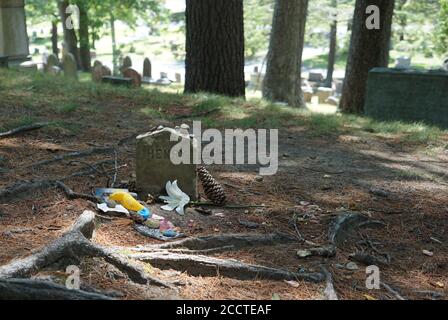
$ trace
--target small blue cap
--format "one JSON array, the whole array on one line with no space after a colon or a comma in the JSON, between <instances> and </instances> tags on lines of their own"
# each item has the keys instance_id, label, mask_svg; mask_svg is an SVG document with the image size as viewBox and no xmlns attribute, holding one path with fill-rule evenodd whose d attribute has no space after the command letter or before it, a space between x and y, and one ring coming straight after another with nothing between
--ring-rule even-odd
<instances>
[{"instance_id":1,"label":"small blue cap","mask_svg":"<svg viewBox=\"0 0 448 320\"><path fill-rule=\"evenodd\" d=\"M149 219L152 215L149 209L145 207L146 208L144 208L137 212L143 217L145 221Z\"/></svg>"}]
</instances>

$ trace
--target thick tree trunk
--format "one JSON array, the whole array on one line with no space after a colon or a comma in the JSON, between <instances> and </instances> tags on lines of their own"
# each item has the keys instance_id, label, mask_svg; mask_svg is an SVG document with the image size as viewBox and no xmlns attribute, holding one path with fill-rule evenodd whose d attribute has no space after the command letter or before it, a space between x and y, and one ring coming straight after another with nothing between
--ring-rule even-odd
<instances>
[{"instance_id":1,"label":"thick tree trunk","mask_svg":"<svg viewBox=\"0 0 448 320\"><path fill-rule=\"evenodd\" d=\"M78 47L78 40L74 28L68 28L66 23L69 16L66 12L66 10L69 5L69 0L64 0L62 1L58 1L58 7L61 20L63 27L65 50L73 55L77 61L78 67L80 67L80 63Z\"/></svg>"},{"instance_id":2,"label":"thick tree trunk","mask_svg":"<svg viewBox=\"0 0 448 320\"><path fill-rule=\"evenodd\" d=\"M113 68L113 73L115 76L118 72L118 56L116 40L115 20L115 17L112 12L110 15L111 40L112 38L112 48Z\"/></svg>"},{"instance_id":3,"label":"thick tree trunk","mask_svg":"<svg viewBox=\"0 0 448 320\"><path fill-rule=\"evenodd\" d=\"M244 67L244 37L243 0L186 0L186 69L185 92L198 92L202 91L232 96L245 96Z\"/></svg>"},{"instance_id":4,"label":"thick tree trunk","mask_svg":"<svg viewBox=\"0 0 448 320\"><path fill-rule=\"evenodd\" d=\"M89 40L89 27L88 14L86 4L84 0L77 0L77 4L79 8L80 15L79 20L79 31L80 51L80 55L81 67L83 71L89 72L91 69L90 43Z\"/></svg>"},{"instance_id":5,"label":"thick tree trunk","mask_svg":"<svg viewBox=\"0 0 448 320\"><path fill-rule=\"evenodd\" d=\"M349 55L346 69L346 73L340 107L343 112L352 113L362 113L364 108L368 73L372 68L379 67L386 67L388 64L392 20L394 8L394 0L357 0L356 2ZM369 16L366 12L366 8L371 5L376 5L380 10L380 29L374 29L370 30L367 28L366 21Z\"/></svg>"},{"instance_id":6,"label":"thick tree trunk","mask_svg":"<svg viewBox=\"0 0 448 320\"><path fill-rule=\"evenodd\" d=\"M268 55L267 60L267 69L263 87L263 95L267 100L285 102L292 106L299 107L306 106L301 88L301 72L302 58L308 3L308 0L276 0Z\"/></svg>"},{"instance_id":7,"label":"thick tree trunk","mask_svg":"<svg viewBox=\"0 0 448 320\"><path fill-rule=\"evenodd\" d=\"M329 54L328 58L327 75L325 83L325 86L331 88L332 86L334 69L335 65L337 49L337 24L338 26L337 16L335 15L333 20L331 24L330 37ZM332 3L332 7L336 12L337 8L337 0L333 0Z\"/></svg>"},{"instance_id":8,"label":"thick tree trunk","mask_svg":"<svg viewBox=\"0 0 448 320\"><path fill-rule=\"evenodd\" d=\"M53 20L52 22L51 37L52 49L53 55L54 53L57 57L59 55L58 42L58 31L57 20Z\"/></svg>"}]
</instances>

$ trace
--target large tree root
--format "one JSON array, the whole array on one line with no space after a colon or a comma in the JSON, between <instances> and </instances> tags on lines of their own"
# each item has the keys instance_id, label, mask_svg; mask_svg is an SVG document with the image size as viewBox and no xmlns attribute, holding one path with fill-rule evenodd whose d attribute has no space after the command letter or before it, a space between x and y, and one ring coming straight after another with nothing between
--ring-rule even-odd
<instances>
[{"instance_id":1,"label":"large tree root","mask_svg":"<svg viewBox=\"0 0 448 320\"><path fill-rule=\"evenodd\" d=\"M173 269L184 272L194 276L216 276L217 274L241 280L251 280L259 278L263 279L282 280L303 280L313 282L320 282L324 280L323 274L319 273L296 273L284 270L271 268L263 266L247 264L231 259L220 259L206 256L182 254L160 251L162 252L155 252L135 254L128 255L130 258L146 262L160 269Z\"/></svg>"},{"instance_id":2,"label":"large tree root","mask_svg":"<svg viewBox=\"0 0 448 320\"><path fill-rule=\"evenodd\" d=\"M43 122L45 123L37 123L30 125L21 126L6 132L0 133L0 139L5 138L6 138L25 132L39 129L48 125L49 123L47 122Z\"/></svg>"},{"instance_id":3,"label":"large tree root","mask_svg":"<svg viewBox=\"0 0 448 320\"><path fill-rule=\"evenodd\" d=\"M0 300L112 300L111 297L96 293L92 293L79 290L70 290L63 286L46 281L33 280L27 279L0 279Z\"/></svg>"},{"instance_id":4,"label":"large tree root","mask_svg":"<svg viewBox=\"0 0 448 320\"><path fill-rule=\"evenodd\" d=\"M0 279L17 278L23 278L28 277L41 270L55 265L60 262L66 263L66 261L71 259L78 260L84 257L99 257L111 264L124 273L134 282L140 284L152 284L168 288L172 288L172 286L158 279L152 277L144 272L143 268L125 258L97 245L93 244L89 239L92 237L95 226L94 222L95 216L94 212L87 211L82 214L68 231L64 235L33 255L21 259L15 260L8 264L0 267ZM16 292L13 287L11 292Z\"/></svg>"},{"instance_id":5,"label":"large tree root","mask_svg":"<svg viewBox=\"0 0 448 320\"><path fill-rule=\"evenodd\" d=\"M329 241L336 246L340 246L354 230L359 228L366 227L371 227L384 226L384 223L380 222L381 221L372 220L365 216L360 214L348 212L338 215L335 220L331 224L328 233Z\"/></svg>"},{"instance_id":6,"label":"large tree root","mask_svg":"<svg viewBox=\"0 0 448 320\"><path fill-rule=\"evenodd\" d=\"M152 249L156 248L161 249L169 249L184 248L192 250L207 250L218 249L226 247L233 247L234 249L238 249L246 247L263 246L268 246L298 242L295 237L281 233L273 233L271 234L227 234L207 236L193 238L189 238L169 243L153 246L148 246L147 248ZM143 247L141 251L142 251L146 248Z\"/></svg>"}]
</instances>

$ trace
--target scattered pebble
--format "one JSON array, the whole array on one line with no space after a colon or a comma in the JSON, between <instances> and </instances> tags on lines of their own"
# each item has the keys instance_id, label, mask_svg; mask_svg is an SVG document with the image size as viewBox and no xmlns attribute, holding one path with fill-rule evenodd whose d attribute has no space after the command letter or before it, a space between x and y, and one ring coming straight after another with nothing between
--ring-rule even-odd
<instances>
[{"instance_id":1,"label":"scattered pebble","mask_svg":"<svg viewBox=\"0 0 448 320\"><path fill-rule=\"evenodd\" d=\"M261 182L264 181L264 177L259 175L258 174L255 178L255 179L257 182Z\"/></svg>"},{"instance_id":2,"label":"scattered pebble","mask_svg":"<svg viewBox=\"0 0 448 320\"><path fill-rule=\"evenodd\" d=\"M257 229L259 226L259 224L257 223L245 220L239 220L239 224L240 224L246 227L246 228L253 229Z\"/></svg>"},{"instance_id":3,"label":"scattered pebble","mask_svg":"<svg viewBox=\"0 0 448 320\"><path fill-rule=\"evenodd\" d=\"M297 288L300 286L298 282L294 281L289 281L285 280L284 282L292 287Z\"/></svg>"},{"instance_id":4,"label":"scattered pebble","mask_svg":"<svg viewBox=\"0 0 448 320\"><path fill-rule=\"evenodd\" d=\"M429 257L433 257L434 255L434 253L430 251L426 250L424 250L421 252L425 255Z\"/></svg>"},{"instance_id":5,"label":"scattered pebble","mask_svg":"<svg viewBox=\"0 0 448 320\"><path fill-rule=\"evenodd\" d=\"M347 270L354 271L359 270L359 269L358 265L354 262L351 262L347 263L345 267L346 267Z\"/></svg>"},{"instance_id":6,"label":"scattered pebble","mask_svg":"<svg viewBox=\"0 0 448 320\"><path fill-rule=\"evenodd\" d=\"M215 213L214 216L222 218L226 217L225 216L225 214L220 212L219 213Z\"/></svg>"}]
</instances>

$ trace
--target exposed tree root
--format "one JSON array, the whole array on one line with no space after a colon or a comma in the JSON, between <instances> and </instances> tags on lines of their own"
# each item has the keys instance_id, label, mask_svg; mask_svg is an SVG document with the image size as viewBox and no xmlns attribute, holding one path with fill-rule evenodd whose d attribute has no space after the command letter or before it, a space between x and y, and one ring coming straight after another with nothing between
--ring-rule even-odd
<instances>
[{"instance_id":1,"label":"exposed tree root","mask_svg":"<svg viewBox=\"0 0 448 320\"><path fill-rule=\"evenodd\" d=\"M87 200L96 201L96 198L92 196L76 193L63 184L63 181L67 180L71 178L84 176L97 173L96 167L100 166L106 163L113 163L113 160L107 160L89 166L87 169L76 172L68 176L53 180L20 181L15 183L0 190L0 201L6 201L18 196L24 193L37 190L49 189L50 188L57 187L64 191L64 192L69 199L82 198Z\"/></svg>"},{"instance_id":2,"label":"exposed tree root","mask_svg":"<svg viewBox=\"0 0 448 320\"><path fill-rule=\"evenodd\" d=\"M328 232L329 240L331 243L337 246L341 245L354 229L365 227L381 226L385 226L381 221L372 220L365 216L360 214L347 212L339 215L336 218L331 224Z\"/></svg>"},{"instance_id":3,"label":"exposed tree root","mask_svg":"<svg viewBox=\"0 0 448 320\"><path fill-rule=\"evenodd\" d=\"M0 139L5 138L6 138L25 132L39 129L43 127L48 126L49 123L47 122L43 122L45 123L37 123L30 125L21 126L6 132L0 133Z\"/></svg>"},{"instance_id":4,"label":"exposed tree root","mask_svg":"<svg viewBox=\"0 0 448 320\"><path fill-rule=\"evenodd\" d=\"M97 293L92 293L79 290L70 290L63 286L51 282L26 279L0 279L0 300L112 300L111 297Z\"/></svg>"},{"instance_id":5,"label":"exposed tree root","mask_svg":"<svg viewBox=\"0 0 448 320\"><path fill-rule=\"evenodd\" d=\"M387 284L383 282L381 282L381 286L385 289L390 293L394 295L397 300L406 300L403 296Z\"/></svg>"},{"instance_id":6,"label":"exposed tree root","mask_svg":"<svg viewBox=\"0 0 448 320\"><path fill-rule=\"evenodd\" d=\"M21 278L28 277L37 272L60 262L64 262L68 259L74 259L78 260L84 257L99 257L111 264L124 273L127 274L132 281L139 284L152 284L169 288L173 287L169 284L165 283L148 275L144 272L143 268L125 258L110 251L94 244L89 240L92 237L95 226L94 222L95 216L94 212L87 211L82 214L68 231L62 236L46 247L34 254L25 258L15 260L8 264L0 267L0 279L11 278Z\"/></svg>"},{"instance_id":7,"label":"exposed tree root","mask_svg":"<svg viewBox=\"0 0 448 320\"><path fill-rule=\"evenodd\" d=\"M331 273L324 267L321 268L323 274L325 275L326 281L326 287L324 293L326 300L338 300L337 294L334 288L333 279L333 277Z\"/></svg>"},{"instance_id":8,"label":"exposed tree root","mask_svg":"<svg viewBox=\"0 0 448 320\"><path fill-rule=\"evenodd\" d=\"M281 233L274 233L270 234L227 234L207 236L185 239L174 242L153 246L149 246L149 248L167 249L184 248L192 250L198 250L217 249L225 247L233 247L233 249L238 249L246 247L261 246L267 246L290 243L297 242L296 237Z\"/></svg>"},{"instance_id":9,"label":"exposed tree root","mask_svg":"<svg viewBox=\"0 0 448 320\"><path fill-rule=\"evenodd\" d=\"M152 253L134 254L130 254L129 257L138 260L150 263L153 266L162 269L174 269L195 276L216 276L217 274L241 280L252 280L257 278L277 280L303 280L313 282L319 282L323 281L324 277L321 273L296 273L284 270L255 265L247 264L231 259L220 259L206 256L194 255L180 254L168 252L150 252Z\"/></svg>"},{"instance_id":10,"label":"exposed tree root","mask_svg":"<svg viewBox=\"0 0 448 320\"><path fill-rule=\"evenodd\" d=\"M42 166L51 164L68 159L80 158L90 156L96 154L102 154L112 152L114 151L114 148L108 147L102 147L98 148L94 148L89 150L73 152L57 156L52 159L40 161L29 166L29 167L33 167L36 168Z\"/></svg>"}]
</instances>

